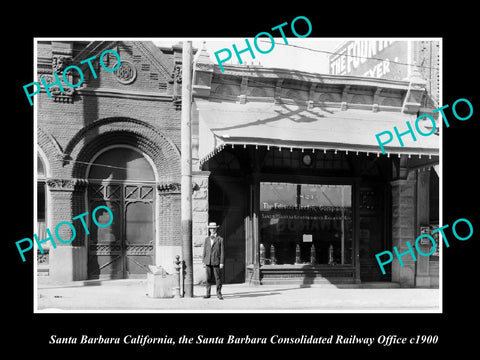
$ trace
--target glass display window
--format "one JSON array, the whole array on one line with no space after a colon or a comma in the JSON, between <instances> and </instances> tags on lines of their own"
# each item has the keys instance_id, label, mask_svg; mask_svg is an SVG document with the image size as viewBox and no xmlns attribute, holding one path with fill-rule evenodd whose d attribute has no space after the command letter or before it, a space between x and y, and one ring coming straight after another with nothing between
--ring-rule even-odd
<instances>
[{"instance_id":1,"label":"glass display window","mask_svg":"<svg viewBox=\"0 0 480 360\"><path fill-rule=\"evenodd\" d=\"M335 265L346 264L352 264L352 230L353 226L352 213L352 185L306 184L274 182L260 182L260 237L264 250L264 257L263 264L308 264L312 265L323 264Z\"/></svg>"}]
</instances>

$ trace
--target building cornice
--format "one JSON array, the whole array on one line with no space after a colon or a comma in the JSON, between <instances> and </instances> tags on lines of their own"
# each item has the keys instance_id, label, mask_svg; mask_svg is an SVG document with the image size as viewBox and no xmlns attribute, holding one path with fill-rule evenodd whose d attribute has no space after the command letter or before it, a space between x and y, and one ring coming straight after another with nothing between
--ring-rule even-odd
<instances>
[{"instance_id":1,"label":"building cornice","mask_svg":"<svg viewBox=\"0 0 480 360\"><path fill-rule=\"evenodd\" d=\"M273 79L295 80L302 81L306 83L349 85L379 87L393 89L407 90L409 86L409 81L372 78L368 77L352 76L339 75L323 74L287 69L256 66L232 65L224 65L225 71L221 71L219 65L214 65L213 70L214 76L223 76L228 77L233 76L244 77L261 78L262 80Z\"/></svg>"}]
</instances>

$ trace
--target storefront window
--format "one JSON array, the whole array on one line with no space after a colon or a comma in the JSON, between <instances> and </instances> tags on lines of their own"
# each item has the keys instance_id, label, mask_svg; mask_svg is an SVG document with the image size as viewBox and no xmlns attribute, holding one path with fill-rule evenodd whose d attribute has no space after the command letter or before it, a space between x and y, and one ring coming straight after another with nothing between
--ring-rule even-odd
<instances>
[{"instance_id":1,"label":"storefront window","mask_svg":"<svg viewBox=\"0 0 480 360\"><path fill-rule=\"evenodd\" d=\"M352 264L352 209L351 204L352 190L350 185L303 184L270 182L261 182L260 187L260 219L262 252L261 257L264 264L327 264L331 265Z\"/></svg>"}]
</instances>

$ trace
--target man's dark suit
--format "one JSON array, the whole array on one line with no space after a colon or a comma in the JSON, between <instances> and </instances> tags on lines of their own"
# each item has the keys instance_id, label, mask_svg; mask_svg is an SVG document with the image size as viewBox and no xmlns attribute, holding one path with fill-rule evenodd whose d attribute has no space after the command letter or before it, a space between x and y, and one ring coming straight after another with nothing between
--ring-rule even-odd
<instances>
[{"instance_id":1,"label":"man's dark suit","mask_svg":"<svg viewBox=\"0 0 480 360\"><path fill-rule=\"evenodd\" d=\"M211 245L211 238L210 236L205 239L203 250L203 263L205 264L206 272L206 292L209 297L211 289L211 285L213 281L214 276L216 284L217 295L221 296L221 292L222 282L220 264L224 264L224 249L223 238L219 236L214 237L213 245Z\"/></svg>"}]
</instances>

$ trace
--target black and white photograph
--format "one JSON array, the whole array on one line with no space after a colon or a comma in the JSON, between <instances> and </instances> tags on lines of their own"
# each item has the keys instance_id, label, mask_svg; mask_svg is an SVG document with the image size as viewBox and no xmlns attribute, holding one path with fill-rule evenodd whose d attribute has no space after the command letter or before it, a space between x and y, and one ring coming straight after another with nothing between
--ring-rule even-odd
<instances>
[{"instance_id":1,"label":"black and white photograph","mask_svg":"<svg viewBox=\"0 0 480 360\"><path fill-rule=\"evenodd\" d=\"M439 227L440 154L440 95L441 39L319 39L271 38L265 35L267 47L260 36L251 43L244 39L182 39L102 40L36 39L38 82L26 88L37 109L37 230L35 234L37 311L73 310L250 311L441 311L439 238L431 233ZM18 244L21 255L31 241ZM223 63L224 53L233 59Z\"/></svg>"},{"instance_id":2,"label":"black and white photograph","mask_svg":"<svg viewBox=\"0 0 480 360\"><path fill-rule=\"evenodd\" d=\"M395 3L372 11L373 4L319 4L296 9L279 4L264 14L246 4L209 4L185 4L173 11L164 4L111 4L105 15L85 3L57 18L55 11L34 9L6 27L3 63L9 79L4 87L5 119L4 137L5 279L4 292L8 311L6 349L31 349L52 359L67 356L132 356L259 357L286 358L305 356L345 358L349 356L436 356L456 348L469 349L474 347L475 281L478 247L478 189L476 173L478 98L473 12L459 3L443 10ZM80 6L90 11L80 16Z\"/></svg>"}]
</instances>

